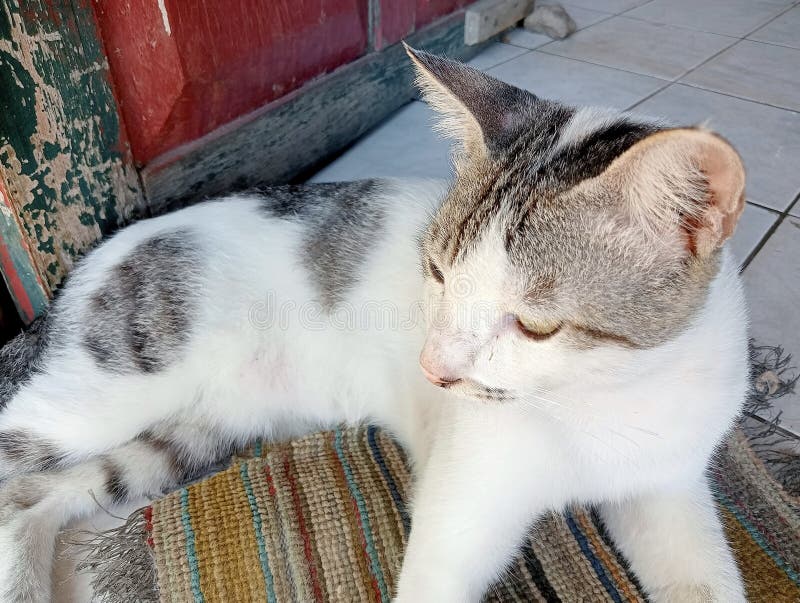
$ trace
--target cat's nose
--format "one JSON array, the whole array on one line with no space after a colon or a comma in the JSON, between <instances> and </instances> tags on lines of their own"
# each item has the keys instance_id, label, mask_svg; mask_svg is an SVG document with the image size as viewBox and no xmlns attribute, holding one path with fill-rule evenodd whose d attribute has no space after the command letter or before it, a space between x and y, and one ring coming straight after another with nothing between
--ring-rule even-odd
<instances>
[{"instance_id":1,"label":"cat's nose","mask_svg":"<svg viewBox=\"0 0 800 603\"><path fill-rule=\"evenodd\" d=\"M420 367L425 377L432 383L440 387L445 387L459 381L461 379L448 377L440 375L428 368L422 358L420 360Z\"/></svg>"}]
</instances>

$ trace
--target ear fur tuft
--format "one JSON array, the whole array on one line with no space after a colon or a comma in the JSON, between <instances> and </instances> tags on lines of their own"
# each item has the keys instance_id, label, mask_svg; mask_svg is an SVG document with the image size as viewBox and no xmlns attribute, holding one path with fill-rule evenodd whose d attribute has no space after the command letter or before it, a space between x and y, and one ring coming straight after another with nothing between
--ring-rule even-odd
<instances>
[{"instance_id":1,"label":"ear fur tuft","mask_svg":"<svg viewBox=\"0 0 800 603\"><path fill-rule=\"evenodd\" d=\"M608 179L623 196L627 211L639 225L657 235L677 221L687 234L687 249L698 257L708 257L731 236L744 206L745 171L741 158L731 145L720 136L701 128L678 128L658 132L637 143L616 159L601 177Z\"/></svg>"},{"instance_id":2,"label":"ear fur tuft","mask_svg":"<svg viewBox=\"0 0 800 603\"><path fill-rule=\"evenodd\" d=\"M528 92L501 82L481 72L455 61L414 49L403 44L416 69L416 84L422 92L423 97L442 118L436 129L445 136L457 139L468 156L480 156L504 151L531 116L536 97Z\"/></svg>"}]
</instances>

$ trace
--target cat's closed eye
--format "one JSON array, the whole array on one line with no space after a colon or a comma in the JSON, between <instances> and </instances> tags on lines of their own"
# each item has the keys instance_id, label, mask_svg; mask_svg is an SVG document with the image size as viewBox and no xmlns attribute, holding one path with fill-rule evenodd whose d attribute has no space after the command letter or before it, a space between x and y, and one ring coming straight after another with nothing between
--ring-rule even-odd
<instances>
[{"instance_id":1,"label":"cat's closed eye","mask_svg":"<svg viewBox=\"0 0 800 603\"><path fill-rule=\"evenodd\" d=\"M534 323L518 316L516 318L516 326L525 337L537 341L542 341L548 339L558 333L562 327L562 323Z\"/></svg>"},{"instance_id":2,"label":"cat's closed eye","mask_svg":"<svg viewBox=\"0 0 800 603\"><path fill-rule=\"evenodd\" d=\"M432 259L428 259L428 267L431 274L435 280L441 284L444 284L444 275L441 270Z\"/></svg>"}]
</instances>

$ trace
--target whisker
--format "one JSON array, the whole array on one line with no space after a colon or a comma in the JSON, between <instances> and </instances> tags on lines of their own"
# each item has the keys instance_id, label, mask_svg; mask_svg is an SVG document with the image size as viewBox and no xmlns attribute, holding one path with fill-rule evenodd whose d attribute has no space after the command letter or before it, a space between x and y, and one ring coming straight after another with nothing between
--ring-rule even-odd
<instances>
[{"instance_id":1,"label":"whisker","mask_svg":"<svg viewBox=\"0 0 800 603\"><path fill-rule=\"evenodd\" d=\"M623 421L618 424L624 427L653 437L661 437L661 435L657 432ZM548 403L571 412L578 412L575 408L540 395L534 394L529 394L529 395ZM608 419L601 415L596 413L580 410L581 413L586 414L592 418L603 423L609 423ZM577 403L585 406L591 406L591 403L580 402ZM573 400L565 399L569 402L576 402Z\"/></svg>"},{"instance_id":2,"label":"whisker","mask_svg":"<svg viewBox=\"0 0 800 603\"><path fill-rule=\"evenodd\" d=\"M569 423L562 418L547 412L547 410L539 406L534 402L521 398L516 399L523 404L522 408L527 410L534 409L544 412L548 417L553 419L564 425L570 429L576 429L582 433L594 439L607 447L613 452L623 458L635 464L637 461L630 455L621 451L615 447L609 442L605 441L596 434L586 429L582 428L578 425ZM638 445L635 441L633 443Z\"/></svg>"}]
</instances>

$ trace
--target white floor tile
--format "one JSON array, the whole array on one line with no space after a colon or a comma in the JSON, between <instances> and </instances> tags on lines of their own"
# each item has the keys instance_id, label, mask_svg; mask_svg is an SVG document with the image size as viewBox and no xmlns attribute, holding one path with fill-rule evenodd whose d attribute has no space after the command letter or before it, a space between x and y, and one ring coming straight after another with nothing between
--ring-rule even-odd
<instances>
[{"instance_id":1,"label":"white floor tile","mask_svg":"<svg viewBox=\"0 0 800 603\"><path fill-rule=\"evenodd\" d=\"M696 86L793 110L800 111L800 49L743 40L686 76L683 80Z\"/></svg>"},{"instance_id":2,"label":"white floor tile","mask_svg":"<svg viewBox=\"0 0 800 603\"><path fill-rule=\"evenodd\" d=\"M733 38L618 16L596 24L564 40L549 44L541 49L545 52L638 73L668 79L675 79L697 66L733 42Z\"/></svg>"},{"instance_id":3,"label":"white floor tile","mask_svg":"<svg viewBox=\"0 0 800 603\"><path fill-rule=\"evenodd\" d=\"M618 14L647 3L649 0L570 0L569 5L615 14Z\"/></svg>"},{"instance_id":4,"label":"white floor tile","mask_svg":"<svg viewBox=\"0 0 800 603\"><path fill-rule=\"evenodd\" d=\"M524 53L528 50L524 48L508 44L495 42L467 63L477 69L484 70L488 69Z\"/></svg>"},{"instance_id":5,"label":"white floor tile","mask_svg":"<svg viewBox=\"0 0 800 603\"><path fill-rule=\"evenodd\" d=\"M766 23L784 10L788 4L769 0L655 0L626 13L627 17L639 18L650 22L668 24L708 32L738 37L744 36L760 25Z\"/></svg>"},{"instance_id":6,"label":"white floor tile","mask_svg":"<svg viewBox=\"0 0 800 603\"><path fill-rule=\"evenodd\" d=\"M503 35L503 42L530 49L534 49L553 41L551 38L543 34L530 32L521 27L518 27ZM576 23L577 31L579 31L611 16L612 14L565 4L563 6ZM538 4L548 4L548 2L536 3Z\"/></svg>"},{"instance_id":7,"label":"white floor tile","mask_svg":"<svg viewBox=\"0 0 800 603\"><path fill-rule=\"evenodd\" d=\"M501 39L505 43L528 49L535 49L553 41L551 38L546 35L528 31L522 27L517 27L503 35Z\"/></svg>"},{"instance_id":8,"label":"white floor tile","mask_svg":"<svg viewBox=\"0 0 800 603\"><path fill-rule=\"evenodd\" d=\"M800 114L687 86L674 84L635 107L635 112L646 115L669 118L679 125L688 125L708 121L709 125L731 141L743 157L747 170L747 197L758 204L784 211L800 191Z\"/></svg>"},{"instance_id":9,"label":"white floor tile","mask_svg":"<svg viewBox=\"0 0 800 603\"><path fill-rule=\"evenodd\" d=\"M416 101L401 109L385 122L361 139L340 157L315 175L310 181L344 181L375 177L428 178L448 179L451 174L449 155L451 143L433 131L434 112L422 102Z\"/></svg>"},{"instance_id":10,"label":"white floor tile","mask_svg":"<svg viewBox=\"0 0 800 603\"><path fill-rule=\"evenodd\" d=\"M781 345L794 356L796 366L800 367L800 218L786 218L760 251L743 274L750 309L751 323L751 335L759 343L766 345ZM775 411L782 411L782 426L800 435L800 391L775 401Z\"/></svg>"},{"instance_id":11,"label":"white floor tile","mask_svg":"<svg viewBox=\"0 0 800 603\"><path fill-rule=\"evenodd\" d=\"M513 85L530 90L539 96L575 105L591 105L616 107L624 109L640 100L667 83L663 80L617 70L544 53L533 51L492 69L488 73Z\"/></svg>"},{"instance_id":12,"label":"white floor tile","mask_svg":"<svg viewBox=\"0 0 800 603\"><path fill-rule=\"evenodd\" d=\"M747 38L752 40L782 45L800 49L800 5L786 12L752 34Z\"/></svg>"},{"instance_id":13,"label":"white floor tile","mask_svg":"<svg viewBox=\"0 0 800 603\"><path fill-rule=\"evenodd\" d=\"M747 203L733 236L728 244L734 256L741 264L747 259L779 217L778 213Z\"/></svg>"}]
</instances>

